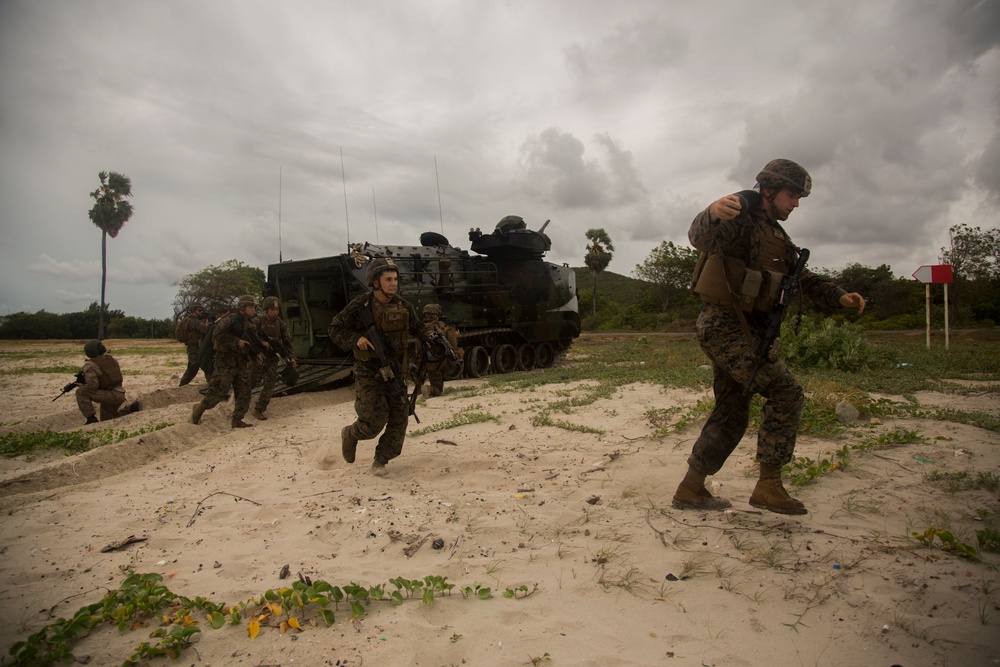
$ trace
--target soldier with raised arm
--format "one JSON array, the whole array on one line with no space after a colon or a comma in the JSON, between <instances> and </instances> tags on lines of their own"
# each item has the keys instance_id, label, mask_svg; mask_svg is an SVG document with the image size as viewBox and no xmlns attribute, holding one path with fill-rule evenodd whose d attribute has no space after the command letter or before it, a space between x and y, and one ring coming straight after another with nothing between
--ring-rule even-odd
<instances>
[{"instance_id":1,"label":"soldier with raised arm","mask_svg":"<svg viewBox=\"0 0 1000 667\"><path fill-rule=\"evenodd\" d=\"M701 252L692 287L704 302L695 326L699 343L713 363L715 406L688 458L688 469L671 502L678 509L721 509L732 506L727 499L713 496L705 486L706 476L717 474L748 428L750 401L755 392L765 398L757 444L760 475L749 501L752 506L784 514L806 514L805 506L786 492L780 478L781 468L792 459L804 401L803 389L772 348L763 360L757 358L758 343L767 328L768 316L775 303L774 288L796 267L799 251L781 225L811 191L812 179L803 167L787 159L776 159L765 165L756 178L759 191L729 195L715 201L695 218L689 230L689 242ZM864 299L804 270L799 280L802 294L831 308L856 308L860 314L865 306Z\"/></svg>"}]
</instances>

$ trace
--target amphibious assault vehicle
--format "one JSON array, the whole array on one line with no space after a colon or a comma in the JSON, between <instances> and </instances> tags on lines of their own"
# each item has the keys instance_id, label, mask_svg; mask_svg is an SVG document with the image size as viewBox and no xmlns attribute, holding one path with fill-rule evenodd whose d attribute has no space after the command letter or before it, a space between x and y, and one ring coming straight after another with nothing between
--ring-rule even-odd
<instances>
[{"instance_id":1,"label":"amphibious assault vehicle","mask_svg":"<svg viewBox=\"0 0 1000 667\"><path fill-rule=\"evenodd\" d=\"M490 234L473 228L469 233L472 254L451 245L443 235L432 232L423 233L417 246L355 244L344 254L315 259L279 263L268 266L267 294L279 297L282 317L290 327L295 353L299 361L300 380L294 388L278 387L277 392L300 391L317 388L349 376L353 363L352 351L341 349L328 338L330 320L354 298L368 289L365 280L367 263L373 258L392 257L399 270L401 296L413 304L419 314L426 303L440 304L444 320L460 329L459 345L464 351L464 363L454 373L471 377L551 366L558 354L566 349L581 331L575 275L571 268L542 261L552 242L544 232L547 222L537 231L529 230L521 217L507 215Z\"/></svg>"}]
</instances>

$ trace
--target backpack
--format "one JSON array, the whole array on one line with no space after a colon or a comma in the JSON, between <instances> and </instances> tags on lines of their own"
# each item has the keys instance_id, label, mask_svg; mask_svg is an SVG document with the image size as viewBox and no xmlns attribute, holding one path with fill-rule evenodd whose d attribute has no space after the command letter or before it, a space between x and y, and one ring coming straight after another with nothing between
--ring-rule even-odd
<instances>
[{"instance_id":1,"label":"backpack","mask_svg":"<svg viewBox=\"0 0 1000 667\"><path fill-rule=\"evenodd\" d=\"M187 344L188 326L188 317L186 316L178 321L175 331L175 339L179 342Z\"/></svg>"}]
</instances>

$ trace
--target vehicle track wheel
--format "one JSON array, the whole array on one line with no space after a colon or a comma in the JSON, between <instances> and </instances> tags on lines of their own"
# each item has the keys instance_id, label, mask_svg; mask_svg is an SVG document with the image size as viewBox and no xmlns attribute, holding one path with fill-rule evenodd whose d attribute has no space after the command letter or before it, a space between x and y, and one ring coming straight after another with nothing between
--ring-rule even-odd
<instances>
[{"instance_id":1,"label":"vehicle track wheel","mask_svg":"<svg viewBox=\"0 0 1000 667\"><path fill-rule=\"evenodd\" d=\"M492 356L492 362L494 371L499 374L509 373L517 368L517 353L513 345L505 343L497 346L493 351Z\"/></svg>"},{"instance_id":2,"label":"vehicle track wheel","mask_svg":"<svg viewBox=\"0 0 1000 667\"><path fill-rule=\"evenodd\" d=\"M544 342L537 344L535 352L536 359L535 364L536 368L548 368L553 365L555 358L555 353L551 344L547 342Z\"/></svg>"},{"instance_id":3,"label":"vehicle track wheel","mask_svg":"<svg viewBox=\"0 0 1000 667\"><path fill-rule=\"evenodd\" d=\"M481 377L488 371L490 364L490 358L489 354L485 348L481 346L473 346L465 353L465 366L467 377L476 378Z\"/></svg>"},{"instance_id":4,"label":"vehicle track wheel","mask_svg":"<svg viewBox=\"0 0 1000 667\"><path fill-rule=\"evenodd\" d=\"M536 364L536 352L535 347L531 344L523 344L516 347L517 367L518 371L528 371L533 369Z\"/></svg>"}]
</instances>

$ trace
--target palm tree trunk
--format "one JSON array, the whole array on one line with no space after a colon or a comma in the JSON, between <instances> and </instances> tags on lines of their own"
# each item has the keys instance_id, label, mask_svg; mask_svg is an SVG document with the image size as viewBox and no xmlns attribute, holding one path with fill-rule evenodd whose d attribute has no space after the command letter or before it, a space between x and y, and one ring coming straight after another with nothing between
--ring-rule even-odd
<instances>
[{"instance_id":1,"label":"palm tree trunk","mask_svg":"<svg viewBox=\"0 0 1000 667\"><path fill-rule=\"evenodd\" d=\"M596 270L594 273L594 287L592 296L593 298L593 302L592 311L594 316L596 316L596 305L597 285L597 281L598 273Z\"/></svg>"},{"instance_id":2,"label":"palm tree trunk","mask_svg":"<svg viewBox=\"0 0 1000 667\"><path fill-rule=\"evenodd\" d=\"M104 340L104 321L103 317L105 309L106 275L106 244L107 232L102 229L102 273L101 300L99 314L99 323L97 339Z\"/></svg>"}]
</instances>

